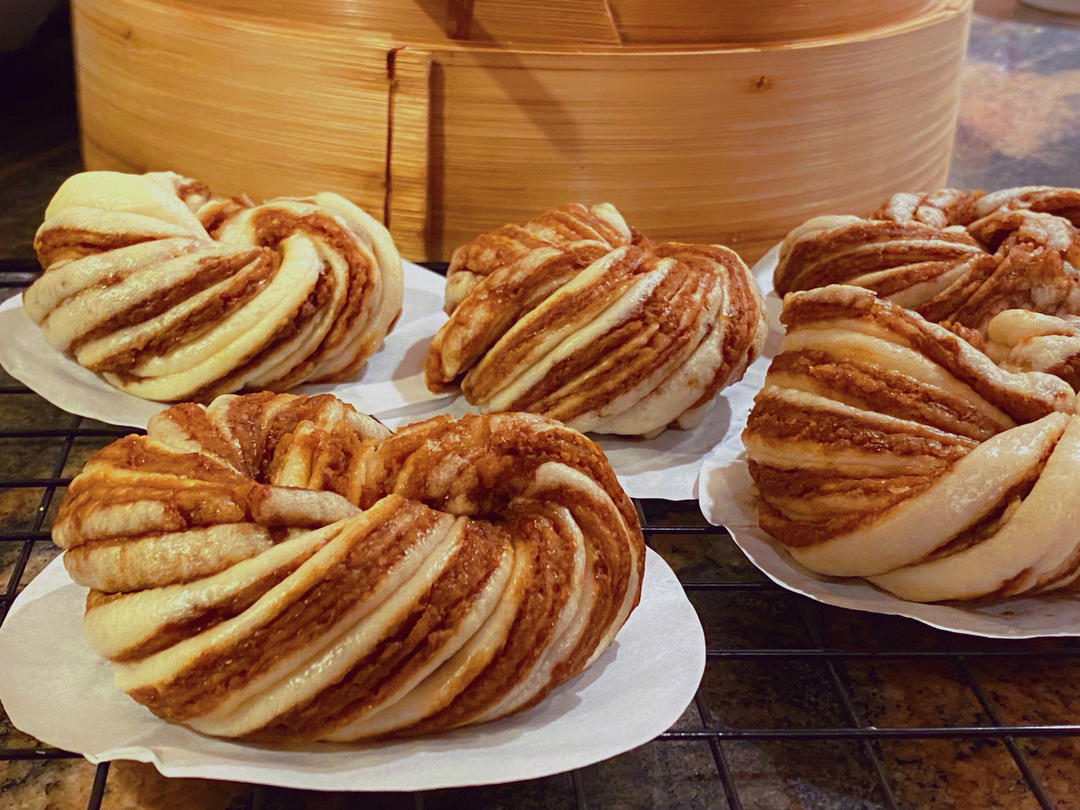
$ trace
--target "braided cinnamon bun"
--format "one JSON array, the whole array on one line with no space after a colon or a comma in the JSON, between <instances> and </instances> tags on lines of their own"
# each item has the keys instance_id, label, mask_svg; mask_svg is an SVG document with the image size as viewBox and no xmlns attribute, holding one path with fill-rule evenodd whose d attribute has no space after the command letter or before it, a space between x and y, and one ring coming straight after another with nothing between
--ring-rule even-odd
<instances>
[{"instance_id":1,"label":"braided cinnamon bun","mask_svg":"<svg viewBox=\"0 0 1080 810\"><path fill-rule=\"evenodd\" d=\"M329 395L306 397L262 393L219 397L209 405L179 404L152 418L146 436L128 436L99 451L70 486L52 531L73 579L90 588L83 627L94 649L112 661L118 685L159 716L211 735L268 741L349 740L437 731L501 717L534 705L601 655L639 600L645 550L635 512L600 450L588 439L554 421L528 414L472 415L459 421L443 416L391 432Z\"/></svg>"},{"instance_id":2,"label":"braided cinnamon bun","mask_svg":"<svg viewBox=\"0 0 1080 810\"><path fill-rule=\"evenodd\" d=\"M988 357L946 329L861 287L833 285L787 295L782 316L787 332L751 412L743 438L759 499L759 523L803 565L821 574L864 577L904 599L927 601L1009 596L1069 587L1080 577L1080 501L1074 497L1080 459L1080 417L1074 416L1075 396L1066 382L1044 373L1011 373L996 366Z\"/></svg>"},{"instance_id":3,"label":"braided cinnamon bun","mask_svg":"<svg viewBox=\"0 0 1080 810\"><path fill-rule=\"evenodd\" d=\"M256 205L246 198L216 198L205 185L169 172L132 175L96 170L69 177L53 197L34 243L44 274L24 293L24 308L50 344L125 392L153 400L208 399L216 394L249 388L286 389L307 381L333 381L351 376L378 347L400 313L403 289L401 261L386 228L337 194L325 193L306 198L283 198Z\"/></svg>"},{"instance_id":4,"label":"braided cinnamon bun","mask_svg":"<svg viewBox=\"0 0 1080 810\"><path fill-rule=\"evenodd\" d=\"M739 379L762 347L767 329L762 299L746 266L734 252L724 247L673 243L652 245L631 229L611 204L588 207L577 204L550 211L521 226L507 225L455 250L448 273L446 309L451 319L437 332L427 355L425 374L428 387L435 392L459 382L466 400L486 411L526 411L551 416L581 431L651 436L672 425L688 429L698 424L722 387Z\"/></svg>"}]
</instances>

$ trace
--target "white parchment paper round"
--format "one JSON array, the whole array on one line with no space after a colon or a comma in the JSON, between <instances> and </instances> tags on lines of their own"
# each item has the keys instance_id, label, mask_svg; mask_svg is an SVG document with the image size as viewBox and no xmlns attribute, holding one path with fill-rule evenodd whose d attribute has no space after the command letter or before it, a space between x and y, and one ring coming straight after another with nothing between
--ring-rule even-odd
<instances>
[{"instance_id":1,"label":"white parchment paper round","mask_svg":"<svg viewBox=\"0 0 1080 810\"><path fill-rule=\"evenodd\" d=\"M754 396L761 388L771 358L776 353L782 333L778 318L781 302L772 290L771 277L776 265L779 246L775 247L752 269L766 295L772 330L764 355L748 371L743 380L729 391L729 399L734 402L729 430L702 464L698 489L699 503L704 517L713 525L724 526L751 562L778 585L823 603L856 610L908 617L940 629L992 638L1024 638L1054 636L1080 636L1080 597L1066 594L1052 594L970 606L959 603L928 605L901 600L860 579L824 577L803 568L775 541L758 527L755 496L740 435L746 424Z\"/></svg>"},{"instance_id":2,"label":"white parchment paper round","mask_svg":"<svg viewBox=\"0 0 1080 810\"><path fill-rule=\"evenodd\" d=\"M362 746L310 745L286 748L239 743L208 737L158 719L114 686L110 665L92 651L80 632L86 589L72 583L58 557L17 598L0 630L0 657L5 663L0 698L14 726L49 744L85 755L92 763L123 758L153 763L164 776L212 778L320 790L417 790L531 779L580 767L617 755L646 742L671 727L691 700L705 668L704 636L697 616L672 570L651 549L647 554L642 600L608 650L586 672L559 688L533 710L495 722L420 739Z\"/></svg>"},{"instance_id":3,"label":"white parchment paper round","mask_svg":"<svg viewBox=\"0 0 1080 810\"><path fill-rule=\"evenodd\" d=\"M429 342L447 317L442 310L445 278L424 268L405 261L403 313L393 332L387 337L381 350L370 358L358 379L340 383L299 386L296 393L332 393L393 428L443 413L460 416L472 410L462 397L455 394L439 395L429 392L424 383L423 366ZM69 412L112 424L144 428L149 418L169 405L132 396L109 386L99 377L50 347L22 309L20 295L0 304L0 363L12 376L55 405ZM592 435L605 451L624 489L632 497L680 500L696 498L696 479L701 463L716 442L728 433L732 408L722 391L715 405L697 428L689 431L670 429L654 439L645 441Z\"/></svg>"}]
</instances>

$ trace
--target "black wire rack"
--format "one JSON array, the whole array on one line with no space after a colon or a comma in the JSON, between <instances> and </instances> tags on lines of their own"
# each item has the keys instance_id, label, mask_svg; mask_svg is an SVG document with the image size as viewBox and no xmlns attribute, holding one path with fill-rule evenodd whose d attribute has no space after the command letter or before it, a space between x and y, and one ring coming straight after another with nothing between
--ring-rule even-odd
<instances>
[{"instance_id":1,"label":"black wire rack","mask_svg":"<svg viewBox=\"0 0 1080 810\"><path fill-rule=\"evenodd\" d=\"M238 783L167 780L146 766L118 763L90 766L75 753L54 749L12 728L5 715L0 720L0 797L37 779L51 795L49 807L109 808L111 795L139 806L258 808L321 807L616 807L803 808L1018 807L1080 807L1080 652L1080 642L1071 638L1005 642L954 635L904 619L840 610L789 593L772 584L747 562L723 530L706 525L695 502L637 500L647 543L673 566L703 624L707 646L706 672L692 704L669 731L634 751L568 774L504 785L397 794L323 794ZM0 382L0 622L21 589L57 552L50 542L49 523L66 485L94 450L131 431L61 412L3 373ZM14 293L37 275L30 262L0 261L0 299Z\"/></svg>"}]
</instances>

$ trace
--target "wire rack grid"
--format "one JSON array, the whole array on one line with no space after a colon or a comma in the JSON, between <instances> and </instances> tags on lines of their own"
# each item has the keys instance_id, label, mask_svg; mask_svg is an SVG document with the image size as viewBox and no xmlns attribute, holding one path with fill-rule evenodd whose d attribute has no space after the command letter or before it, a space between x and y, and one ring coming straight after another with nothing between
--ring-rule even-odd
<instances>
[{"instance_id":1,"label":"wire rack grid","mask_svg":"<svg viewBox=\"0 0 1080 810\"><path fill-rule=\"evenodd\" d=\"M1061 808L1080 805L1080 683L1071 673L1080 658L1080 643L1072 639L1005 642L956 636L906 620L839 610L784 592L746 562L724 531L705 524L694 502L635 501L648 544L672 565L700 616L707 640L707 669L694 701L672 729L637 750L582 770L531 782L406 794L345 794L317 797L338 807L720 807L895 808L945 806ZM50 543L49 523L66 485L92 451L131 431L76 417L54 408L5 374L0 377L0 623L19 591L56 552ZM4 715L0 729L0 791L13 790L33 772L63 761L78 762L78 754L52 748L12 728ZM323 806L301 791L213 782L229 789L229 809ZM102 763L73 806L97 810L128 788L117 764ZM29 261L0 261L0 299L17 292L37 275Z\"/></svg>"}]
</instances>

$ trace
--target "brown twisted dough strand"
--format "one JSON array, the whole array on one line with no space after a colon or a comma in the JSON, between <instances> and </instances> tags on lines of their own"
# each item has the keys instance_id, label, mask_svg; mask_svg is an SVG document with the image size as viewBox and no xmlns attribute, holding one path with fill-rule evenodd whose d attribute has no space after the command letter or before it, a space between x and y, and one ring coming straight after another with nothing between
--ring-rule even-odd
<instances>
[{"instance_id":1,"label":"brown twisted dough strand","mask_svg":"<svg viewBox=\"0 0 1080 810\"><path fill-rule=\"evenodd\" d=\"M1072 315L1058 317L1017 309L1011 309L1002 312L993 318L988 325L984 350L1003 368L1013 371L1043 371L1062 378L1076 390L1080 390L1080 317Z\"/></svg>"},{"instance_id":2,"label":"brown twisted dough strand","mask_svg":"<svg viewBox=\"0 0 1080 810\"><path fill-rule=\"evenodd\" d=\"M521 227L511 225L481 236L456 251L448 273L447 308L451 318L437 333L428 352L425 371L428 387L437 392L459 381L466 400L486 411L526 411L554 417L581 431L650 436L673 424L687 429L699 423L721 387L738 380L761 349L767 331L761 297L747 268L735 253L724 247L668 243L652 246L635 234L611 205L569 205L543 215Z\"/></svg>"},{"instance_id":3,"label":"brown twisted dough strand","mask_svg":"<svg viewBox=\"0 0 1080 810\"><path fill-rule=\"evenodd\" d=\"M977 205L984 194L982 191L967 192L956 189L947 188L924 194L900 192L895 194L870 216L874 220L886 220L903 223L908 222L918 222L940 229L956 225L966 226L980 217Z\"/></svg>"},{"instance_id":4,"label":"brown twisted dough strand","mask_svg":"<svg viewBox=\"0 0 1080 810\"><path fill-rule=\"evenodd\" d=\"M774 281L779 294L837 283L861 285L936 322L952 324L985 335L989 322L1001 311L1016 308L1051 315L1080 314L1080 233L1080 189L1025 187L985 194L947 189L928 195L897 194L869 219L831 216L814 218L793 230L783 242Z\"/></svg>"},{"instance_id":5,"label":"brown twisted dough strand","mask_svg":"<svg viewBox=\"0 0 1080 810\"><path fill-rule=\"evenodd\" d=\"M94 649L114 662L117 684L156 714L208 734L270 741L339 740L426 733L484 721L528 708L590 664L607 647L639 599L645 552L636 514L600 450L582 435L546 418L520 413L433 419L393 433L327 394L310 398L264 393L220 397L208 406L181 403L152 418L146 437L128 436L97 453L69 488L52 530L73 579L91 589L83 626Z\"/></svg>"},{"instance_id":6,"label":"brown twisted dough strand","mask_svg":"<svg viewBox=\"0 0 1080 810\"><path fill-rule=\"evenodd\" d=\"M1070 586L1080 574L1080 500L1073 497L1080 454L1080 418L1074 416L1075 398L1067 383L1044 373L1009 373L947 330L861 287L835 285L787 295L782 317L787 333L752 409L743 438L759 498L760 527L784 544L799 563L821 574L864 577L905 599L928 601L1014 595Z\"/></svg>"},{"instance_id":7,"label":"brown twisted dough strand","mask_svg":"<svg viewBox=\"0 0 1080 810\"><path fill-rule=\"evenodd\" d=\"M508 224L455 249L447 273L446 310L449 315L458 307L476 285L495 274L501 277L493 283L490 295L514 300L521 295L526 299L540 294L546 284L555 288L604 253L617 247L645 242L639 233L630 228L615 207L606 203L587 207L574 203L543 213L520 226ZM510 273L506 270L524 257L529 259Z\"/></svg>"},{"instance_id":8,"label":"brown twisted dough strand","mask_svg":"<svg viewBox=\"0 0 1080 810\"><path fill-rule=\"evenodd\" d=\"M283 198L256 205L246 198L216 199L205 185L172 173L130 175L113 172L88 172L69 177L52 198L34 244L45 274L24 293L24 310L42 329L47 341L124 392L155 400L208 399L216 394L250 388L283 390L307 381L332 381L350 377L378 347L400 313L403 290L401 260L384 226L338 195L326 193L307 198Z\"/></svg>"},{"instance_id":9,"label":"brown twisted dough strand","mask_svg":"<svg viewBox=\"0 0 1080 810\"><path fill-rule=\"evenodd\" d=\"M868 220L851 216L825 216L813 218L792 230L782 244L774 279L775 290L780 294L834 284L851 284L867 288L933 320L935 314L951 315L959 305L969 297L994 270L993 259L974 238L960 228L942 229L916 221Z\"/></svg>"}]
</instances>

